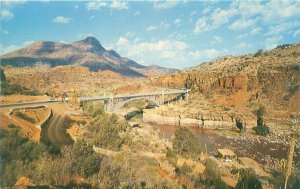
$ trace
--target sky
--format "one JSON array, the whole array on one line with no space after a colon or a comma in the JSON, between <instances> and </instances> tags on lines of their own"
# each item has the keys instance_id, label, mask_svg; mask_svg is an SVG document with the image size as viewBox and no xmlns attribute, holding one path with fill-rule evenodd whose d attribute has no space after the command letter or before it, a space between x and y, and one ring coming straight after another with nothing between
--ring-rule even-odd
<instances>
[{"instance_id":1,"label":"sky","mask_svg":"<svg viewBox=\"0 0 300 189\"><path fill-rule=\"evenodd\" d=\"M65 43L70 43L83 39L88 36L93 36L97 38L104 48L116 50L121 56L129 58L143 65L150 65L155 64L160 66L181 69L195 66L203 62L227 55L237 55L253 53L260 49L268 50L274 48L279 44L300 43L300 1L274 1L215 1L124 1L120 0L104 1L7 1L1 1L1 26L0 45L2 54L24 47L35 41L53 41Z\"/></svg>"}]
</instances>

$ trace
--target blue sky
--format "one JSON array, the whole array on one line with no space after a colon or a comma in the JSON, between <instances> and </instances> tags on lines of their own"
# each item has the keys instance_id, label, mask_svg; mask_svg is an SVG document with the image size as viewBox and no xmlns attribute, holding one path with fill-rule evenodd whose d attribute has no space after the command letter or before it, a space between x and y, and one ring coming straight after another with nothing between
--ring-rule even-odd
<instances>
[{"instance_id":1,"label":"blue sky","mask_svg":"<svg viewBox=\"0 0 300 189\"><path fill-rule=\"evenodd\" d=\"M121 55L129 58L141 64L147 65L156 64L161 66L181 69L197 65L204 61L210 60L220 56L245 54L254 52L258 49L270 49L279 44L300 42L300 1L147 1L143 2L125 1L54 1L1 1L1 36L0 40L1 54L26 46L35 41L42 40L69 43L80 40L88 36L95 36L106 49L114 49Z\"/></svg>"}]
</instances>

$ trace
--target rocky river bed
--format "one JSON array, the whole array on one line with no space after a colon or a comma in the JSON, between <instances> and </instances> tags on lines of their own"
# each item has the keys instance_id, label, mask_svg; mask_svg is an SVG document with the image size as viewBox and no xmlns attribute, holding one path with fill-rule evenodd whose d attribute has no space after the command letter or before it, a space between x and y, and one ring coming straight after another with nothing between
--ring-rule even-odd
<instances>
[{"instance_id":1,"label":"rocky river bed","mask_svg":"<svg viewBox=\"0 0 300 189\"><path fill-rule=\"evenodd\" d=\"M246 133L234 136L225 136L219 133L223 133L221 132L213 130L204 130L200 128L190 127L198 136L201 144L206 148L209 154L214 154L218 148L226 148L230 149L235 152L238 156L243 157L247 157L251 158L264 165L270 168L279 168L280 164L280 160L286 159L289 146L289 142L285 141L274 138L258 136L252 134ZM173 136L175 132L178 127L176 126L163 125L159 125L151 124L154 129L158 129L160 130L159 134L160 138L169 139ZM295 147L294 162L294 167L300 170L300 149L299 144Z\"/></svg>"}]
</instances>

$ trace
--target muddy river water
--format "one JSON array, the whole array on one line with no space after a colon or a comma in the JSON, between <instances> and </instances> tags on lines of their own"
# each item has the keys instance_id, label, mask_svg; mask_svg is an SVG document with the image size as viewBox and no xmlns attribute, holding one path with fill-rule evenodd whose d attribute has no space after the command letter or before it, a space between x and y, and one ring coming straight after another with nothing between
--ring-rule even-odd
<instances>
[{"instance_id":1,"label":"muddy river water","mask_svg":"<svg viewBox=\"0 0 300 189\"><path fill-rule=\"evenodd\" d=\"M200 128L193 127L189 127L199 138L201 144L206 147L209 154L214 154L218 148L226 148L230 149L235 152L238 156L242 157L248 157L252 158L258 162L263 164L267 164L272 167L278 167L280 160L286 158L289 147L289 145L281 142L269 141L260 137L252 137L235 136L223 136L219 135L214 131L208 130L204 130ZM174 126L164 125L159 125L151 124L151 126L155 128L160 130L159 134L160 138L169 139L173 136L175 132L178 127ZM300 168L300 150L298 145L295 149L294 163L296 167Z\"/></svg>"}]
</instances>

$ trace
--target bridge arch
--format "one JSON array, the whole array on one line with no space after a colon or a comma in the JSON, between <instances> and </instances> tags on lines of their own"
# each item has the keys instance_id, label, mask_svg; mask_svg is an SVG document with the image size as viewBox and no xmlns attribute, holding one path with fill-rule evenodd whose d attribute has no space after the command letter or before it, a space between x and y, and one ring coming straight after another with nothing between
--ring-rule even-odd
<instances>
[{"instance_id":1,"label":"bridge arch","mask_svg":"<svg viewBox=\"0 0 300 189\"><path fill-rule=\"evenodd\" d=\"M135 98L130 98L123 101L117 103L113 105L110 109L111 113L112 112L123 106L127 103L131 101L142 99L143 99L149 102L152 102L154 105L159 106L160 104L159 102L151 98L147 97L133 97Z\"/></svg>"}]
</instances>

